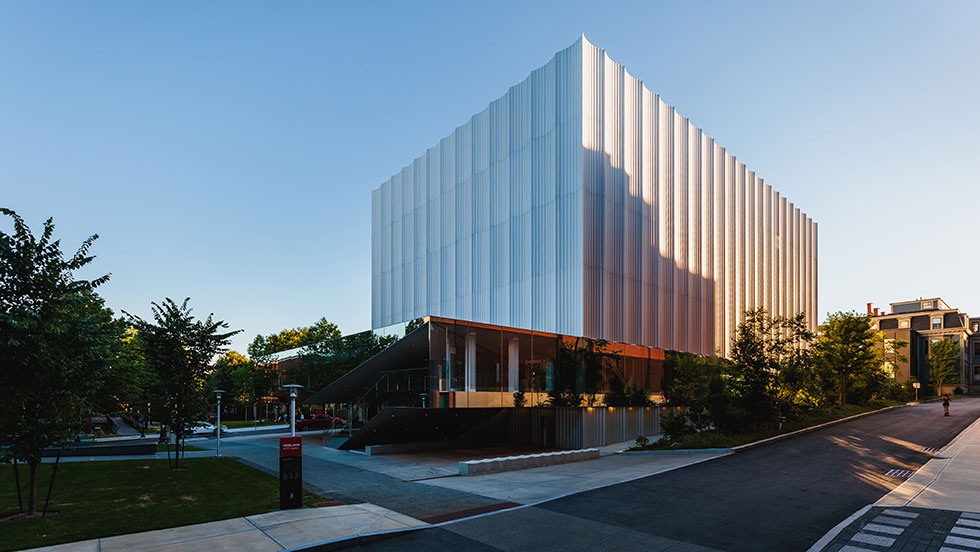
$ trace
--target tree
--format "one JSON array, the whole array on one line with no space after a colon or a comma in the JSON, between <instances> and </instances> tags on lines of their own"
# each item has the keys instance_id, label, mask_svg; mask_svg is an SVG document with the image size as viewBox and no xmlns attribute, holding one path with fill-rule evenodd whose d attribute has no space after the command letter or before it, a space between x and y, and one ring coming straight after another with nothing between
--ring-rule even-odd
<instances>
[{"instance_id":1,"label":"tree","mask_svg":"<svg viewBox=\"0 0 980 552\"><path fill-rule=\"evenodd\" d=\"M397 336L382 336L372 331L367 331L326 340L308 345L308 351L302 355L297 369L285 375L289 381L302 383L307 389L321 389L397 341Z\"/></svg>"},{"instance_id":2,"label":"tree","mask_svg":"<svg viewBox=\"0 0 980 552\"><path fill-rule=\"evenodd\" d=\"M322 318L310 326L284 329L277 333L267 336L257 335L247 349L250 358L260 362L267 356L274 353L316 344L332 339L340 338L342 334L337 325Z\"/></svg>"},{"instance_id":3,"label":"tree","mask_svg":"<svg viewBox=\"0 0 980 552\"><path fill-rule=\"evenodd\" d=\"M667 438L674 439L687 433L715 428L723 431L728 429L727 424L732 420L729 410L731 399L725 384L725 378L730 369L729 362L724 359L681 352L671 351L666 354L665 367L664 395L669 407L683 409L682 414L670 414L679 421L672 426Z\"/></svg>"},{"instance_id":4,"label":"tree","mask_svg":"<svg viewBox=\"0 0 980 552\"><path fill-rule=\"evenodd\" d=\"M242 354L232 350L224 353L216 360L209 374L207 387L209 396L213 395L215 390L222 389L227 392L226 397L228 401L240 405L246 413L246 419L249 410L255 403L259 395L265 389L259 387L261 378L256 377L255 363Z\"/></svg>"},{"instance_id":5,"label":"tree","mask_svg":"<svg viewBox=\"0 0 980 552\"><path fill-rule=\"evenodd\" d=\"M113 343L113 348L110 355L112 359L111 365L106 368L92 408L94 412L129 412L135 416L139 415L144 423L148 421L146 408L154 399L154 379L146 368L139 345L137 331L123 318L117 317L111 322L117 326L120 338Z\"/></svg>"},{"instance_id":6,"label":"tree","mask_svg":"<svg viewBox=\"0 0 980 552\"><path fill-rule=\"evenodd\" d=\"M746 311L745 321L738 325L732 345L731 370L728 382L735 402L730 415L734 418L743 417L742 430L779 416L782 395L779 384L781 373L788 368L805 364L808 358L806 350L813 338L812 332L808 329L804 312L791 317L771 317L765 308Z\"/></svg>"},{"instance_id":7,"label":"tree","mask_svg":"<svg viewBox=\"0 0 980 552\"><path fill-rule=\"evenodd\" d=\"M27 224L12 210L0 208L0 213L13 219L14 234L0 231L0 445L8 447L10 456L29 465L28 514L37 512L37 469L45 449L73 441L109 362L110 353L119 330L95 289L109 279L107 275L90 280L76 279L73 272L89 264L95 258L87 253L98 235L85 239L75 254L66 259L61 251L60 240L53 240L55 226L49 217L39 238L35 237Z\"/></svg>"},{"instance_id":8,"label":"tree","mask_svg":"<svg viewBox=\"0 0 980 552\"><path fill-rule=\"evenodd\" d=\"M869 316L850 312L838 312L830 315L825 323L820 328L820 332L815 348L817 360L821 368L833 374L835 379L838 404L844 406L849 388L856 379L870 376L879 371L880 361L876 345L877 337L872 327Z\"/></svg>"},{"instance_id":9,"label":"tree","mask_svg":"<svg viewBox=\"0 0 980 552\"><path fill-rule=\"evenodd\" d=\"M423 325L425 321L422 317L409 320L406 324L405 330L404 332L406 336L415 330Z\"/></svg>"},{"instance_id":10,"label":"tree","mask_svg":"<svg viewBox=\"0 0 980 552\"><path fill-rule=\"evenodd\" d=\"M252 359L258 361L263 357L269 354L269 347L267 338L262 335L256 335L256 336L247 348L247 354Z\"/></svg>"},{"instance_id":11,"label":"tree","mask_svg":"<svg viewBox=\"0 0 980 552\"><path fill-rule=\"evenodd\" d=\"M942 387L944 383L954 383L958 381L961 364L962 354L959 344L954 340L944 339L931 343L928 361L930 372L930 379L936 388L938 394L942 394Z\"/></svg>"},{"instance_id":12,"label":"tree","mask_svg":"<svg viewBox=\"0 0 980 552\"><path fill-rule=\"evenodd\" d=\"M230 337L242 331L220 332L221 328L229 328L226 322L213 320L213 314L209 314L206 320L196 320L188 306L189 297L179 305L167 297L162 304L151 303L154 322L149 322L127 313L131 322L138 330L146 364L156 375L160 382L164 393L163 406L169 417L169 426L179 440L173 468L182 468L181 451L185 437L194 419L204 413L208 403L203 393L205 377L212 359L230 343Z\"/></svg>"},{"instance_id":13,"label":"tree","mask_svg":"<svg viewBox=\"0 0 980 552\"><path fill-rule=\"evenodd\" d=\"M900 363L908 362L908 357L902 351L909 345L909 341L896 338L887 338L883 332L876 332L876 342L880 344L879 355L879 361L883 368L890 371L894 377Z\"/></svg>"}]
</instances>

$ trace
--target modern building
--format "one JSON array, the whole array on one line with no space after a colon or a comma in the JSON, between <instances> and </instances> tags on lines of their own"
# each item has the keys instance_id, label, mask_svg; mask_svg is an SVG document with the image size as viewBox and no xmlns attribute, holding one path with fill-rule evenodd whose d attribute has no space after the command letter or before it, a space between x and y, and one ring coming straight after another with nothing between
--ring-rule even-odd
<instances>
[{"instance_id":1,"label":"modern building","mask_svg":"<svg viewBox=\"0 0 980 552\"><path fill-rule=\"evenodd\" d=\"M811 330L817 327L817 225L803 212L583 36L374 190L372 198L372 326L381 334L411 321L406 337L312 396L306 404L346 404L350 419L366 423L346 448L414 440L501 439L558 447L595 446L658 433L659 410L648 405L661 397L664 375L671 361L668 351L727 355L732 337L746 310L763 307L775 316L805 313ZM588 408L517 408L513 407L580 405Z\"/></svg>"},{"instance_id":2,"label":"modern building","mask_svg":"<svg viewBox=\"0 0 980 552\"><path fill-rule=\"evenodd\" d=\"M968 349L968 358L970 366L971 381L971 385L980 385L980 318L970 318L969 322L971 333Z\"/></svg>"},{"instance_id":3,"label":"modern building","mask_svg":"<svg viewBox=\"0 0 980 552\"><path fill-rule=\"evenodd\" d=\"M817 227L814 221L716 142L583 36L372 192L372 325L377 329L428 315L457 320L685 352L727 355L733 333L748 309L763 307L776 316L804 312L813 331L817 325Z\"/></svg>"},{"instance_id":4,"label":"modern building","mask_svg":"<svg viewBox=\"0 0 980 552\"><path fill-rule=\"evenodd\" d=\"M980 323L938 297L890 303L890 312L881 312L870 303L866 306L874 328L884 337L882 344L886 366L897 380L904 382L911 380L925 383L929 381L928 358L931 344L941 340L952 340L957 342L963 354L958 382L952 382L944 392L960 387L964 391L968 391L972 385L980 385L980 364L974 364L971 349L977 341L977 327Z\"/></svg>"}]
</instances>

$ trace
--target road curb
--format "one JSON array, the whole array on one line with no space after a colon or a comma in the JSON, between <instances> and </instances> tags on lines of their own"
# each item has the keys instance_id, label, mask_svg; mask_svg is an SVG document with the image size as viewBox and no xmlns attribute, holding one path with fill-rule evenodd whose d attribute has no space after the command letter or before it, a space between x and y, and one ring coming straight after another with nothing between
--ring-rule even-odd
<instances>
[{"instance_id":1,"label":"road curb","mask_svg":"<svg viewBox=\"0 0 980 552\"><path fill-rule=\"evenodd\" d=\"M707 448L703 449L674 449L652 450L639 450L635 451L625 450L616 452L616 454L635 455L660 455L683 454L728 454L736 451L732 448Z\"/></svg>"},{"instance_id":2,"label":"road curb","mask_svg":"<svg viewBox=\"0 0 980 552\"><path fill-rule=\"evenodd\" d=\"M809 548L806 552L818 552L822 550L841 532L852 523L861 517L875 505L871 504L862 508L835 526Z\"/></svg>"}]
</instances>

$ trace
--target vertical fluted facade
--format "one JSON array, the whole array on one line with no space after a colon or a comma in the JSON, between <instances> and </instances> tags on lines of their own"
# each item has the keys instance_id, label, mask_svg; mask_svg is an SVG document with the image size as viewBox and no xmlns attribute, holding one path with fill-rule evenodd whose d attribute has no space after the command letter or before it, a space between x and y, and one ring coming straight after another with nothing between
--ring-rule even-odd
<instances>
[{"instance_id":1,"label":"vertical fluted facade","mask_svg":"<svg viewBox=\"0 0 980 552\"><path fill-rule=\"evenodd\" d=\"M817 326L817 236L814 222L605 53L582 37L372 193L372 321L374 328L431 315L685 351L727 355L731 338L746 309L764 307L777 316L805 312L812 328Z\"/></svg>"}]
</instances>

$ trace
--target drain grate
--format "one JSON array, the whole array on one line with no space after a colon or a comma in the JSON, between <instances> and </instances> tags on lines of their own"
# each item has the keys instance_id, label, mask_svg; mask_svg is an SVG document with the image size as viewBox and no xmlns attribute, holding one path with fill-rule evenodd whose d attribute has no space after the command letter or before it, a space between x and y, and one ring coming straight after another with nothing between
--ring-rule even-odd
<instances>
[{"instance_id":1,"label":"drain grate","mask_svg":"<svg viewBox=\"0 0 980 552\"><path fill-rule=\"evenodd\" d=\"M911 470L901 469L893 469L888 471L885 475L889 477L894 477L903 479L907 479L915 473Z\"/></svg>"},{"instance_id":2,"label":"drain grate","mask_svg":"<svg viewBox=\"0 0 980 552\"><path fill-rule=\"evenodd\" d=\"M926 453L933 454L937 453L939 450L939 448L925 447L921 450Z\"/></svg>"}]
</instances>

